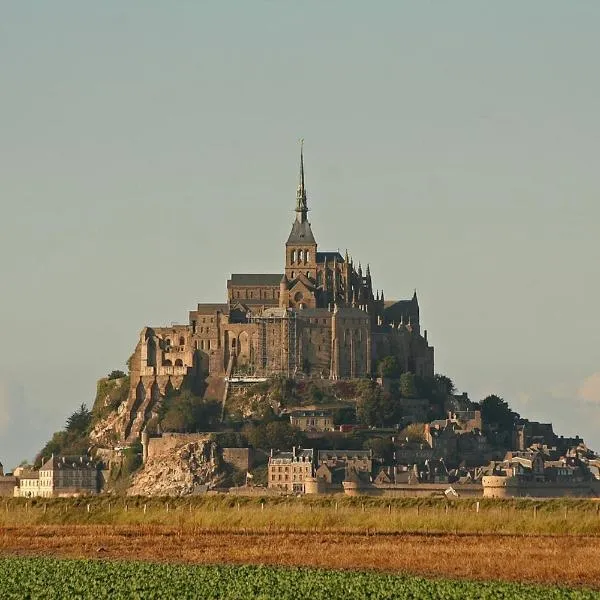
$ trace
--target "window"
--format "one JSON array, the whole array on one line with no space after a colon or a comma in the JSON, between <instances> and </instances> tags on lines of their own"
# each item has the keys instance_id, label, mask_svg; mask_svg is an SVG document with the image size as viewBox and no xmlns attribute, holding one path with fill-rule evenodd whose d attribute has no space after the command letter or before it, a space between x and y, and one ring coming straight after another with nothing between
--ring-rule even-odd
<instances>
[{"instance_id":1,"label":"window","mask_svg":"<svg viewBox=\"0 0 600 600\"><path fill-rule=\"evenodd\" d=\"M184 337L180 337L179 340L179 344L180 346L184 346L185 345L185 341Z\"/></svg>"},{"instance_id":2,"label":"window","mask_svg":"<svg viewBox=\"0 0 600 600\"><path fill-rule=\"evenodd\" d=\"M306 263L310 262L310 252L307 250L305 254L305 261Z\"/></svg>"},{"instance_id":3,"label":"window","mask_svg":"<svg viewBox=\"0 0 600 600\"><path fill-rule=\"evenodd\" d=\"M302 263L303 259L303 252L304 251L300 250L298 252L298 263Z\"/></svg>"},{"instance_id":4,"label":"window","mask_svg":"<svg viewBox=\"0 0 600 600\"><path fill-rule=\"evenodd\" d=\"M296 258L296 252L297 251L293 250L291 252L291 257L290 262L293 264L295 262Z\"/></svg>"}]
</instances>

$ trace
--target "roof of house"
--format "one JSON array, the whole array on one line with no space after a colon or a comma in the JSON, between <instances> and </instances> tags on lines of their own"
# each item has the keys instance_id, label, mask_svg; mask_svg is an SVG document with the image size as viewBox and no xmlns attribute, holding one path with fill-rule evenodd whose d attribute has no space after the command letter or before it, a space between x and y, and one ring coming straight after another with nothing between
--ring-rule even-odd
<instances>
[{"instance_id":1,"label":"roof of house","mask_svg":"<svg viewBox=\"0 0 600 600\"><path fill-rule=\"evenodd\" d=\"M329 417L333 414L331 410L295 410L290 412L290 416L295 417Z\"/></svg>"},{"instance_id":2,"label":"roof of house","mask_svg":"<svg viewBox=\"0 0 600 600\"><path fill-rule=\"evenodd\" d=\"M371 450L355 450L334 449L330 450L318 450L318 460L346 460L371 458L372 454Z\"/></svg>"},{"instance_id":3,"label":"roof of house","mask_svg":"<svg viewBox=\"0 0 600 600\"><path fill-rule=\"evenodd\" d=\"M278 452L271 457L269 461L286 462L301 461L312 460L314 453L313 449L296 449L295 453L288 451Z\"/></svg>"},{"instance_id":4,"label":"roof of house","mask_svg":"<svg viewBox=\"0 0 600 600\"><path fill-rule=\"evenodd\" d=\"M271 273L262 273L260 274L232 274L230 279L227 282L227 287L238 286L269 286L278 287L282 278L282 273L275 274Z\"/></svg>"},{"instance_id":5,"label":"roof of house","mask_svg":"<svg viewBox=\"0 0 600 600\"><path fill-rule=\"evenodd\" d=\"M84 468L95 469L96 467L95 463L87 456L53 456L44 463L39 471L54 470L80 469Z\"/></svg>"}]
</instances>

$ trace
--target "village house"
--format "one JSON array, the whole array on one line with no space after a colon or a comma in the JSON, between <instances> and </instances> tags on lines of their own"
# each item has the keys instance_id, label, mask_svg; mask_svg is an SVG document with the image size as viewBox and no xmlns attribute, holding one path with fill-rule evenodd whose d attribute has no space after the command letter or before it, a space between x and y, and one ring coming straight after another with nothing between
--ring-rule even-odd
<instances>
[{"instance_id":1,"label":"village house","mask_svg":"<svg viewBox=\"0 0 600 600\"><path fill-rule=\"evenodd\" d=\"M333 431L335 430L332 412L329 410L295 410L290 413L290 424L303 431L317 432L324 431Z\"/></svg>"},{"instance_id":2,"label":"village house","mask_svg":"<svg viewBox=\"0 0 600 600\"><path fill-rule=\"evenodd\" d=\"M294 447L291 452L285 452L271 453L268 464L268 488L281 491L301 493L305 492L304 483L306 479L313 476L314 472L314 453L313 449L302 449Z\"/></svg>"},{"instance_id":3,"label":"village house","mask_svg":"<svg viewBox=\"0 0 600 600\"><path fill-rule=\"evenodd\" d=\"M83 456L53 456L43 463L42 467L37 471L23 472L18 476L18 487L14 494L22 497L69 497L94 494L99 492L99 475L97 466L90 458Z\"/></svg>"}]
</instances>

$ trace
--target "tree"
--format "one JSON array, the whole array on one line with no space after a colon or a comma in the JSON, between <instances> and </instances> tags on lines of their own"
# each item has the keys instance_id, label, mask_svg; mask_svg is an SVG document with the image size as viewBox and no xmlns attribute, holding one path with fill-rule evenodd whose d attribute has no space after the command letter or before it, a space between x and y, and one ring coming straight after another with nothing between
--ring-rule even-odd
<instances>
[{"instance_id":1,"label":"tree","mask_svg":"<svg viewBox=\"0 0 600 600\"><path fill-rule=\"evenodd\" d=\"M357 420L361 423L370 426L375 426L379 424L381 420L380 415L380 401L381 389L373 382L372 381L361 382L356 409Z\"/></svg>"},{"instance_id":2,"label":"tree","mask_svg":"<svg viewBox=\"0 0 600 600\"><path fill-rule=\"evenodd\" d=\"M383 438L377 437L375 438L371 438L365 441L363 448L368 450L372 450L374 458L381 460L385 464L391 464L394 460L394 451L395 447L390 438Z\"/></svg>"},{"instance_id":3,"label":"tree","mask_svg":"<svg viewBox=\"0 0 600 600\"><path fill-rule=\"evenodd\" d=\"M113 370L108 374L107 378L108 380L119 379L125 377L126 375L123 371L119 370Z\"/></svg>"},{"instance_id":4,"label":"tree","mask_svg":"<svg viewBox=\"0 0 600 600\"><path fill-rule=\"evenodd\" d=\"M417 396L417 391L415 377L414 373L405 373L400 376L400 393L402 397L407 398L413 398Z\"/></svg>"},{"instance_id":5,"label":"tree","mask_svg":"<svg viewBox=\"0 0 600 600\"><path fill-rule=\"evenodd\" d=\"M87 432L91 422L92 414L85 404L81 404L78 410L68 417L66 423L66 429L67 433L77 433L82 434Z\"/></svg>"},{"instance_id":6,"label":"tree","mask_svg":"<svg viewBox=\"0 0 600 600\"><path fill-rule=\"evenodd\" d=\"M396 356L391 355L384 358L379 362L378 368L378 372L381 378L385 378L398 379L401 375L401 369Z\"/></svg>"},{"instance_id":7,"label":"tree","mask_svg":"<svg viewBox=\"0 0 600 600\"><path fill-rule=\"evenodd\" d=\"M401 441L406 441L410 443L422 443L425 441L424 428L424 424L420 423L413 423L404 428L399 434L398 436Z\"/></svg>"},{"instance_id":8,"label":"tree","mask_svg":"<svg viewBox=\"0 0 600 600\"><path fill-rule=\"evenodd\" d=\"M510 409L507 402L497 395L490 395L483 399L480 405L482 420L485 424L494 426L495 425L498 431L507 432L512 433L515 421L519 418L519 414Z\"/></svg>"}]
</instances>

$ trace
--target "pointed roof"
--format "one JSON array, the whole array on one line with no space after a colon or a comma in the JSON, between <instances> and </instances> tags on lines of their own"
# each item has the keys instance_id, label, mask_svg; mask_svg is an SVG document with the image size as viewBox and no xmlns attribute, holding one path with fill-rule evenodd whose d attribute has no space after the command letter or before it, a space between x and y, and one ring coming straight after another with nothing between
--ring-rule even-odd
<instances>
[{"instance_id":1,"label":"pointed roof","mask_svg":"<svg viewBox=\"0 0 600 600\"><path fill-rule=\"evenodd\" d=\"M296 218L286 244L316 244L311 228L310 224L307 219L308 208L307 204L305 182L303 156L303 140L301 140L300 166L299 183L297 191L296 204L295 213L296 211Z\"/></svg>"}]
</instances>

